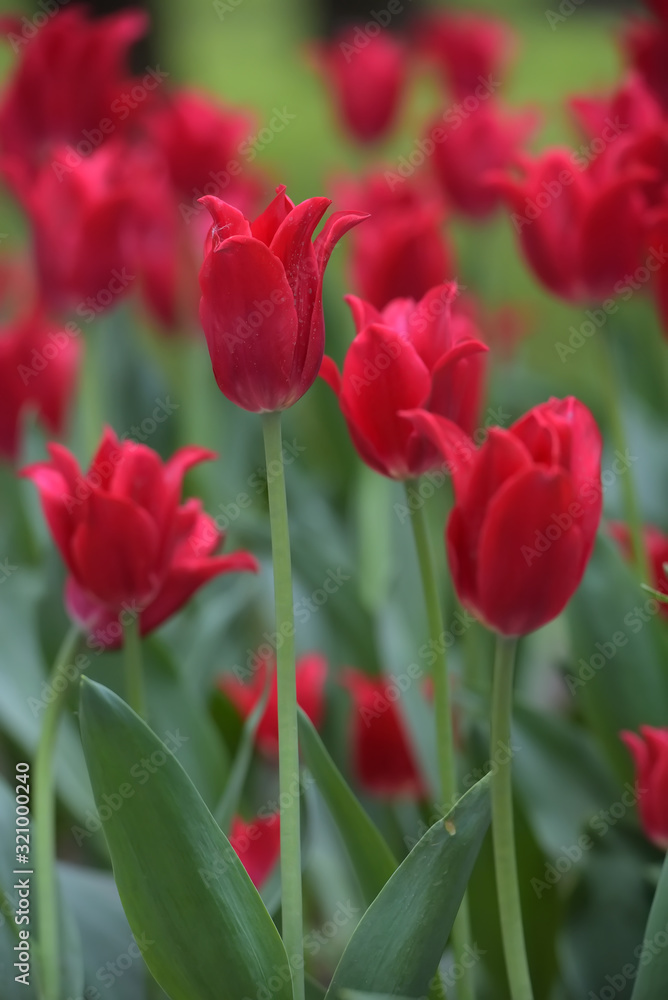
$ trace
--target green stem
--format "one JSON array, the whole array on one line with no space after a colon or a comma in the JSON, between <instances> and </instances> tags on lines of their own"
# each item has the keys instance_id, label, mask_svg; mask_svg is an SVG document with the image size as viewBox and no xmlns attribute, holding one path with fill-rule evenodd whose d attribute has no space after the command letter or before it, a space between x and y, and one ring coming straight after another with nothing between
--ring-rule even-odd
<instances>
[{"instance_id":1,"label":"green stem","mask_svg":"<svg viewBox=\"0 0 668 1000\"><path fill-rule=\"evenodd\" d=\"M141 641L139 626L139 616L133 616L130 622L124 625L123 634L123 642L126 694L128 705L142 718L146 718Z\"/></svg>"},{"instance_id":2,"label":"green stem","mask_svg":"<svg viewBox=\"0 0 668 1000\"><path fill-rule=\"evenodd\" d=\"M628 449L628 440L624 425L621 406L622 391L617 372L612 345L608 339L600 338L603 346L601 353L604 368L601 383L604 389L608 419L613 439L614 448L624 457ZM628 467L620 474L625 515L630 536L632 560L644 583L652 583L652 577L644 539L643 523L632 470Z\"/></svg>"},{"instance_id":3,"label":"green stem","mask_svg":"<svg viewBox=\"0 0 668 1000\"><path fill-rule=\"evenodd\" d=\"M56 880L55 817L56 809L53 764L59 722L65 706L70 680L66 671L70 665L80 637L79 629L73 626L66 635L55 661L50 680L50 687L53 697L46 707L34 763L33 786L34 867L36 883L37 921L42 990L45 1000L59 1000L60 990L59 917L57 884Z\"/></svg>"},{"instance_id":4,"label":"green stem","mask_svg":"<svg viewBox=\"0 0 668 1000\"><path fill-rule=\"evenodd\" d=\"M263 413L263 423L272 545L277 643L277 680L279 747L279 776L281 807L280 835L281 847L282 924L283 938L292 971L294 1000L304 1000L302 891L301 876L299 769L294 634L295 636L289 528L282 447L280 412Z\"/></svg>"},{"instance_id":5,"label":"green stem","mask_svg":"<svg viewBox=\"0 0 668 1000\"><path fill-rule=\"evenodd\" d=\"M512 1000L532 1000L532 991L523 929L514 836L511 759L498 764L492 780L492 829L496 880L504 955ZM494 669L491 734L491 757L495 760L497 747L510 745L514 667L517 639L498 636Z\"/></svg>"},{"instance_id":6,"label":"green stem","mask_svg":"<svg viewBox=\"0 0 668 1000\"><path fill-rule=\"evenodd\" d=\"M452 807L457 799L457 778L448 671L444 639L444 630L435 569L432 556L425 515L422 506L412 512L412 522L426 608L430 638L436 659L433 670L434 697L440 791L445 813ZM458 1000L474 1000L473 975L467 964L460 961L471 941L471 932L468 899L465 894L453 927L451 938L455 960L465 972L458 985ZM406 489L410 505L411 491L416 491L417 483L407 480Z\"/></svg>"}]
</instances>

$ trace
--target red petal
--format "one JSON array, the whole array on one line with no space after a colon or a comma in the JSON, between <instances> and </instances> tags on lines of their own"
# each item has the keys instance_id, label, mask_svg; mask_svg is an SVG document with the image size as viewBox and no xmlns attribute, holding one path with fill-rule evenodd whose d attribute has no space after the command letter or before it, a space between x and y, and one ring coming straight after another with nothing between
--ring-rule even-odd
<instances>
[{"instance_id":1,"label":"red petal","mask_svg":"<svg viewBox=\"0 0 668 1000\"><path fill-rule=\"evenodd\" d=\"M277 195L270 203L263 213L251 223L251 235L269 247L279 227L284 220L295 208L294 204L286 194L286 187L282 185L277 188Z\"/></svg>"},{"instance_id":2,"label":"red petal","mask_svg":"<svg viewBox=\"0 0 668 1000\"><path fill-rule=\"evenodd\" d=\"M200 276L202 294L200 317L206 336L216 380L222 392L235 403L251 411L269 411L283 408L296 400L300 394L291 379L298 332L298 319L293 300L293 295L281 262L271 250L258 240L235 236L225 242L218 251L207 255Z\"/></svg>"},{"instance_id":3,"label":"red petal","mask_svg":"<svg viewBox=\"0 0 668 1000\"><path fill-rule=\"evenodd\" d=\"M489 625L505 635L522 635L535 630L553 619L561 612L579 584L585 568L584 545L580 521L567 512L574 499L573 482L566 472L532 467L507 480L491 501L479 538L477 577L478 608ZM553 516L563 519L561 524Z\"/></svg>"},{"instance_id":4,"label":"red petal","mask_svg":"<svg viewBox=\"0 0 668 1000\"><path fill-rule=\"evenodd\" d=\"M340 395L342 383L342 376L340 371L333 359L328 356L324 356L319 372L319 376L327 383L337 396Z\"/></svg>"}]
</instances>

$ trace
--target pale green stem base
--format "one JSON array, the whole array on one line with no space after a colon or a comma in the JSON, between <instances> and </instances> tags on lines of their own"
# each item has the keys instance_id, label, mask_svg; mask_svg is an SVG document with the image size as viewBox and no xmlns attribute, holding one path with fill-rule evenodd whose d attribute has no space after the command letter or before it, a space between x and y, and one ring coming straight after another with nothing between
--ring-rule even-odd
<instances>
[{"instance_id":1,"label":"pale green stem base","mask_svg":"<svg viewBox=\"0 0 668 1000\"><path fill-rule=\"evenodd\" d=\"M55 800L53 762L59 722L65 705L70 682L65 671L70 664L79 640L80 632L73 626L67 634L58 653L50 679L50 686L54 696L46 708L36 754L32 778L33 786L33 867L35 874L40 975L39 979L43 1000L59 1000L60 990L59 919L58 894L56 877L55 826Z\"/></svg>"},{"instance_id":2,"label":"pale green stem base","mask_svg":"<svg viewBox=\"0 0 668 1000\"><path fill-rule=\"evenodd\" d=\"M423 507L412 512L412 522L428 620L429 633L436 658L432 674L433 678L438 764L443 809L447 812L457 801L457 779L448 670L444 641L444 630L439 598L437 581ZM473 973L460 959L471 942L471 932L468 899L465 894L451 933L451 939L455 960L465 972L458 984L458 1000L474 1000ZM414 482L406 481L407 497L419 485Z\"/></svg>"},{"instance_id":3,"label":"pale green stem base","mask_svg":"<svg viewBox=\"0 0 668 1000\"><path fill-rule=\"evenodd\" d=\"M139 617L133 617L129 623L123 626L123 650L125 673L125 684L127 701L130 706L141 718L145 719L146 715L141 640L139 629Z\"/></svg>"},{"instance_id":4,"label":"pale green stem base","mask_svg":"<svg viewBox=\"0 0 668 1000\"><path fill-rule=\"evenodd\" d=\"M498 764L492 780L492 826L495 870L503 947L508 978L512 1000L532 1000L533 996L528 965L522 920L514 835L512 788L512 762L508 760ZM514 668L517 640L498 636L494 668L490 756L497 759L497 747L510 745Z\"/></svg>"},{"instance_id":5,"label":"pale green stem base","mask_svg":"<svg viewBox=\"0 0 668 1000\"><path fill-rule=\"evenodd\" d=\"M279 747L279 777L281 806L280 835L281 850L282 922L283 939L290 963L293 982L294 1000L304 1000L303 935L300 829L300 789L295 665L294 620L290 544L281 432L281 413L263 413L263 424L272 544L277 640L277 680Z\"/></svg>"}]
</instances>

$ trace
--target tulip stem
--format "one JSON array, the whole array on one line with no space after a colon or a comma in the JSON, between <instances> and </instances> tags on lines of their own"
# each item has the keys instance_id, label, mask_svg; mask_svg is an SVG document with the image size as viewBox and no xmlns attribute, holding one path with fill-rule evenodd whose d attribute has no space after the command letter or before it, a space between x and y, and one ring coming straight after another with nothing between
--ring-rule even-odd
<instances>
[{"instance_id":1,"label":"tulip stem","mask_svg":"<svg viewBox=\"0 0 668 1000\"><path fill-rule=\"evenodd\" d=\"M294 1000L304 1000L303 944L300 827L300 785L298 744L294 617L289 529L282 444L280 412L263 413L263 425L272 546L276 624L277 643L276 647L279 748L279 776L281 811L280 827L282 906L282 934L292 974Z\"/></svg>"},{"instance_id":2,"label":"tulip stem","mask_svg":"<svg viewBox=\"0 0 668 1000\"><path fill-rule=\"evenodd\" d=\"M503 762L498 761L492 780L492 824L495 870L502 938L507 974L512 1000L532 1000L532 990L523 929L514 837L511 758ZM497 640L493 682L491 736L491 758L497 759L497 747L510 745L513 692L513 679L517 639L498 636Z\"/></svg>"},{"instance_id":3,"label":"tulip stem","mask_svg":"<svg viewBox=\"0 0 668 1000\"><path fill-rule=\"evenodd\" d=\"M55 818L56 808L53 765L59 722L65 707L70 681L67 670L70 665L80 637L79 628L72 626L65 637L56 658L48 687L53 696L46 706L34 763L33 784L34 869L35 873L39 952L40 986L44 1000L59 1000L60 992L59 908L56 869L56 841Z\"/></svg>"},{"instance_id":4,"label":"tulip stem","mask_svg":"<svg viewBox=\"0 0 668 1000\"><path fill-rule=\"evenodd\" d=\"M642 518L632 469L628 466L620 474L625 515L630 537L632 561L644 583L651 583L652 579L644 537ZM603 338L605 342L601 351L604 367L601 382L604 388L607 411L614 447L624 461L629 448L621 408L622 393L611 343Z\"/></svg>"},{"instance_id":5,"label":"tulip stem","mask_svg":"<svg viewBox=\"0 0 668 1000\"><path fill-rule=\"evenodd\" d=\"M412 522L426 608L431 645L436 658L432 674L433 679L438 765L443 812L447 813L457 800L457 779L448 670L444 638L444 630L436 575L423 507L419 507L412 512ZM468 967L468 963L459 962L471 940L471 932L468 899L465 894L452 930L451 940L456 963L465 971L458 985L458 997L462 1000L473 1000L474 992L472 971ZM405 485L409 502L414 494L420 495L418 483L408 480Z\"/></svg>"},{"instance_id":6,"label":"tulip stem","mask_svg":"<svg viewBox=\"0 0 668 1000\"><path fill-rule=\"evenodd\" d=\"M146 715L142 655L139 622L139 616L132 616L131 620L123 625L123 644L125 675L126 694L128 705L144 720Z\"/></svg>"}]
</instances>

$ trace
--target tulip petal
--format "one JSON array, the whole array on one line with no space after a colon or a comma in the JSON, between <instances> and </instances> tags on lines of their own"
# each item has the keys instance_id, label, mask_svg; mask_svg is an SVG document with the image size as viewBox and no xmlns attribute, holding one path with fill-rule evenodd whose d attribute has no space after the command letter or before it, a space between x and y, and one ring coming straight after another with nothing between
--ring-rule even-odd
<instances>
[{"instance_id":1,"label":"tulip petal","mask_svg":"<svg viewBox=\"0 0 668 1000\"><path fill-rule=\"evenodd\" d=\"M76 485L72 487L72 481L68 481L59 470L47 463L37 463L21 470L20 475L33 481L38 490L45 517L51 533L64 561L71 573L75 570L70 547L72 533L82 514L82 501L77 494ZM85 480L80 476L81 485L85 485Z\"/></svg>"},{"instance_id":2,"label":"tulip petal","mask_svg":"<svg viewBox=\"0 0 668 1000\"><path fill-rule=\"evenodd\" d=\"M473 440L453 421L420 408L411 412L403 411L402 415L411 421L416 430L432 441L448 465L448 471L452 474L457 503L465 496L473 466L476 449Z\"/></svg>"},{"instance_id":3,"label":"tulip petal","mask_svg":"<svg viewBox=\"0 0 668 1000\"><path fill-rule=\"evenodd\" d=\"M365 327L373 323L383 324L383 318L381 314L374 306L362 299L354 295L345 295L344 300L348 305L351 311L357 334L361 333Z\"/></svg>"},{"instance_id":4,"label":"tulip petal","mask_svg":"<svg viewBox=\"0 0 668 1000\"><path fill-rule=\"evenodd\" d=\"M212 195L207 195L198 200L210 212L213 222L207 241L205 252L217 251L222 243L229 238L236 236L252 237L251 226L240 211L233 206Z\"/></svg>"},{"instance_id":5,"label":"tulip petal","mask_svg":"<svg viewBox=\"0 0 668 1000\"><path fill-rule=\"evenodd\" d=\"M418 474L412 466L413 451L420 443L420 438L410 421L404 419L399 411L416 409L426 401L431 387L429 372L411 345L388 327L371 325L354 339L345 358L340 404L353 438L367 461L379 472L397 478Z\"/></svg>"},{"instance_id":6,"label":"tulip petal","mask_svg":"<svg viewBox=\"0 0 668 1000\"><path fill-rule=\"evenodd\" d=\"M545 624L561 612L579 584L585 569L585 543L580 522L568 512L574 500L573 482L563 470L549 470L534 466L519 473L505 482L490 502L478 543L477 587L478 607L489 625L506 635L523 635Z\"/></svg>"},{"instance_id":7,"label":"tulip petal","mask_svg":"<svg viewBox=\"0 0 668 1000\"><path fill-rule=\"evenodd\" d=\"M340 395L342 384L342 376L338 367L332 358L325 355L322 362L319 373L319 377L323 379L330 387L338 397Z\"/></svg>"},{"instance_id":8,"label":"tulip petal","mask_svg":"<svg viewBox=\"0 0 668 1000\"><path fill-rule=\"evenodd\" d=\"M292 292L280 260L261 241L234 236L205 258L200 277L202 293L200 316L206 336L216 381L224 394L239 405L251 411L269 411L282 408L299 398L292 385L291 378L297 338L298 319Z\"/></svg>"},{"instance_id":9,"label":"tulip petal","mask_svg":"<svg viewBox=\"0 0 668 1000\"><path fill-rule=\"evenodd\" d=\"M143 604L156 586L155 569L159 543L158 529L148 513L127 499L93 489L86 502L84 512L85 520L76 527L71 544L71 550L75 577L104 604L120 610L124 601L136 600Z\"/></svg>"},{"instance_id":10,"label":"tulip petal","mask_svg":"<svg viewBox=\"0 0 668 1000\"><path fill-rule=\"evenodd\" d=\"M454 346L451 325L451 310L452 304L458 293L457 282L446 282L431 288L416 306L409 318L408 336L418 353L429 369L433 371L442 357Z\"/></svg>"},{"instance_id":11,"label":"tulip petal","mask_svg":"<svg viewBox=\"0 0 668 1000\"><path fill-rule=\"evenodd\" d=\"M261 215L256 218L251 224L251 235L269 247L279 227L284 220L294 209L295 205L286 194L286 187L282 185L277 188L277 195L270 203Z\"/></svg>"}]
</instances>

